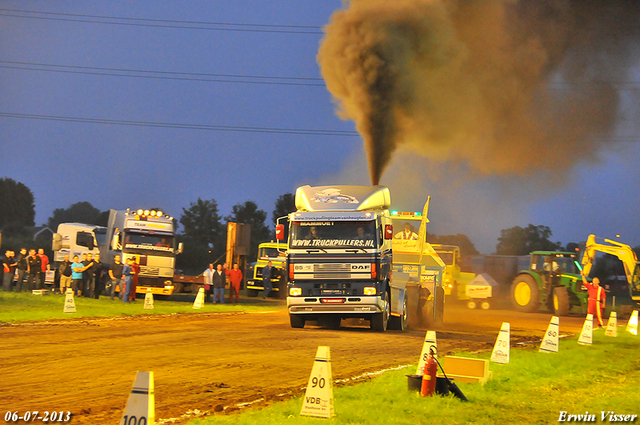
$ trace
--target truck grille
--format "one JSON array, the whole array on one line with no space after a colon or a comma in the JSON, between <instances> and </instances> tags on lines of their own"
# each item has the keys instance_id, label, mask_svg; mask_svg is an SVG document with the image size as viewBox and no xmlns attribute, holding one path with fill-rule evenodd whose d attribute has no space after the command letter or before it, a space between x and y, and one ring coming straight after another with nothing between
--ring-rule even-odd
<instances>
[{"instance_id":1,"label":"truck grille","mask_svg":"<svg viewBox=\"0 0 640 425\"><path fill-rule=\"evenodd\" d=\"M160 272L159 267L153 267L141 266L140 270L140 274L142 275L151 276L159 276Z\"/></svg>"},{"instance_id":2,"label":"truck grille","mask_svg":"<svg viewBox=\"0 0 640 425\"><path fill-rule=\"evenodd\" d=\"M346 279L350 278L351 274L351 264L314 264L314 278L319 279Z\"/></svg>"}]
</instances>

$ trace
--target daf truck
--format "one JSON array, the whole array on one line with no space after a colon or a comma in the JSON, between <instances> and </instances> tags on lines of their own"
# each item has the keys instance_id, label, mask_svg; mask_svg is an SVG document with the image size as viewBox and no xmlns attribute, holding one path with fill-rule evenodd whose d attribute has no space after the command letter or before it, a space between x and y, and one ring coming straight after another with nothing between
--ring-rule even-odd
<instances>
[{"instance_id":1,"label":"daf truck","mask_svg":"<svg viewBox=\"0 0 640 425\"><path fill-rule=\"evenodd\" d=\"M427 274L420 264L421 255L412 257L405 266L417 268L417 277L413 283L408 274L393 273L393 245L394 231L390 212L391 198L389 189L381 186L324 186L318 187L304 186L297 189L295 199L297 211L288 216L289 227L286 258L287 288L287 304L291 327L302 329L307 321L319 321L335 328L339 327L342 319L357 318L368 320L371 328L377 331L385 331L388 327L401 330L407 327L412 313L409 287L417 281L428 280L441 288L442 264L439 275ZM285 232L282 224L277 224L276 237L281 241ZM423 240L416 244L417 249L421 249Z\"/></svg>"}]
</instances>

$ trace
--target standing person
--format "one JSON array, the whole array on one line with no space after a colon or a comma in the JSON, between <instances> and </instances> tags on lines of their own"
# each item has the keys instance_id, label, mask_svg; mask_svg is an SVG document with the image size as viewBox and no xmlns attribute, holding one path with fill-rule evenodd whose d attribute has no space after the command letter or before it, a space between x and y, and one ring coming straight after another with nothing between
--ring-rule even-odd
<instances>
[{"instance_id":1,"label":"standing person","mask_svg":"<svg viewBox=\"0 0 640 425\"><path fill-rule=\"evenodd\" d=\"M230 294L229 301L231 304L235 293L236 303L240 302L239 301L239 295L240 285L243 277L242 272L239 268L238 263L234 263L232 270L226 272L229 278L230 282Z\"/></svg>"},{"instance_id":2,"label":"standing person","mask_svg":"<svg viewBox=\"0 0 640 425\"><path fill-rule=\"evenodd\" d=\"M272 284L271 280L272 274L272 262L268 261L267 265L262 269L262 275L264 291L263 294L263 299L265 299L271 294L272 288Z\"/></svg>"},{"instance_id":3,"label":"standing person","mask_svg":"<svg viewBox=\"0 0 640 425\"><path fill-rule=\"evenodd\" d=\"M40 289L45 289L46 272L50 271L50 266L48 256L44 253L44 249L40 248L37 254L41 261L41 269L39 275L40 285Z\"/></svg>"},{"instance_id":4,"label":"standing person","mask_svg":"<svg viewBox=\"0 0 640 425\"><path fill-rule=\"evenodd\" d=\"M39 287L39 275L41 272L41 259L37 255L35 249L29 249L29 256L27 260L28 269L27 286L27 291L30 292L34 289L43 289Z\"/></svg>"},{"instance_id":5,"label":"standing person","mask_svg":"<svg viewBox=\"0 0 640 425\"><path fill-rule=\"evenodd\" d=\"M123 302L128 303L129 301L129 297L133 280L132 279L133 271L131 265L131 258L126 259L123 267L124 285Z\"/></svg>"},{"instance_id":6,"label":"standing person","mask_svg":"<svg viewBox=\"0 0 640 425\"><path fill-rule=\"evenodd\" d=\"M606 294L603 287L599 286L600 282L598 277L594 277L590 284L582 273L583 284L587 288L589 296L588 299L588 314L592 314L597 320L596 322L598 327L603 327L602 312L604 308L606 300Z\"/></svg>"},{"instance_id":7,"label":"standing person","mask_svg":"<svg viewBox=\"0 0 640 425\"><path fill-rule=\"evenodd\" d=\"M3 261L3 291L7 292L11 291L12 284L15 271L16 264L15 259L15 254L13 251L7 250Z\"/></svg>"},{"instance_id":8,"label":"standing person","mask_svg":"<svg viewBox=\"0 0 640 425\"><path fill-rule=\"evenodd\" d=\"M72 275L71 273L72 281L71 286L75 296L79 296L82 290L84 282L84 266L77 255L74 255L73 260L73 264L72 262L71 267Z\"/></svg>"},{"instance_id":9,"label":"standing person","mask_svg":"<svg viewBox=\"0 0 640 425\"><path fill-rule=\"evenodd\" d=\"M205 302L212 302L213 286L213 276L215 272L214 265L213 263L210 263L209 266L202 274L204 278L205 300Z\"/></svg>"},{"instance_id":10,"label":"standing person","mask_svg":"<svg viewBox=\"0 0 640 425\"><path fill-rule=\"evenodd\" d=\"M88 254L84 253L81 255L81 259L80 263L83 265L83 271L82 282L80 286L79 284L78 291L79 291L78 296L85 294L86 294L87 280L87 273L84 272L86 266L89 264L87 255Z\"/></svg>"},{"instance_id":11,"label":"standing person","mask_svg":"<svg viewBox=\"0 0 640 425\"><path fill-rule=\"evenodd\" d=\"M58 270L60 279L60 293L65 295L66 290L71 288L72 276L72 263L69 258L69 254L64 256L64 261L60 263Z\"/></svg>"},{"instance_id":12,"label":"standing person","mask_svg":"<svg viewBox=\"0 0 640 425\"><path fill-rule=\"evenodd\" d=\"M15 291L17 292L21 292L25 274L28 268L27 259L27 248L21 248L20 253L17 255L16 260L18 273L16 286Z\"/></svg>"},{"instance_id":13,"label":"standing person","mask_svg":"<svg viewBox=\"0 0 640 425\"><path fill-rule=\"evenodd\" d=\"M92 268L94 263L93 260L93 256L92 252L87 254L83 254L83 260L82 262L84 266L84 286L82 294L85 297L91 297L92 290L91 289L94 284L94 275L92 272Z\"/></svg>"},{"instance_id":14,"label":"standing person","mask_svg":"<svg viewBox=\"0 0 640 425\"><path fill-rule=\"evenodd\" d=\"M122 299L124 291L122 284L123 266L120 255L115 255L114 260L108 272L111 282L111 288L110 292L111 300L113 301L115 297L115 290L116 286L119 287L119 298Z\"/></svg>"},{"instance_id":15,"label":"standing person","mask_svg":"<svg viewBox=\"0 0 640 425\"><path fill-rule=\"evenodd\" d=\"M100 261L100 254L96 253L93 263L90 270L93 276L93 284L91 288L91 297L97 299L98 299L102 292L102 274L104 266Z\"/></svg>"},{"instance_id":16,"label":"standing person","mask_svg":"<svg viewBox=\"0 0 640 425\"><path fill-rule=\"evenodd\" d=\"M137 263L135 258L131 258L130 267L131 265L132 271L132 284L130 294L130 301L135 301L136 297L136 291L138 284L138 277L140 270L140 265L138 264Z\"/></svg>"},{"instance_id":17,"label":"standing person","mask_svg":"<svg viewBox=\"0 0 640 425\"><path fill-rule=\"evenodd\" d=\"M222 268L222 264L218 264L216 270L213 274L213 302L214 304L218 302L218 299L220 304L225 304L224 294L226 283L226 275Z\"/></svg>"}]
</instances>

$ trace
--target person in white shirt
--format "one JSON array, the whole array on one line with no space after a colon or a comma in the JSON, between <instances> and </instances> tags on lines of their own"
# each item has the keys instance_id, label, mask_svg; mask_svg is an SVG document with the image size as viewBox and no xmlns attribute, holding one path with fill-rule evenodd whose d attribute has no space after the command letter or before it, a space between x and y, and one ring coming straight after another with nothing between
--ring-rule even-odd
<instances>
[{"instance_id":1,"label":"person in white shirt","mask_svg":"<svg viewBox=\"0 0 640 425\"><path fill-rule=\"evenodd\" d=\"M416 240L418 239L418 235L413 231L413 226L409 223L408 222L404 224L404 229L402 232L398 232L395 236L395 239Z\"/></svg>"}]
</instances>

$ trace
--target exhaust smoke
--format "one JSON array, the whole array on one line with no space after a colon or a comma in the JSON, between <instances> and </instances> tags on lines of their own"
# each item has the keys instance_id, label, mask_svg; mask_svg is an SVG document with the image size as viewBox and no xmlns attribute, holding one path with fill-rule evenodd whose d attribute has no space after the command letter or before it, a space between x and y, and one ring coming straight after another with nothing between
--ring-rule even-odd
<instances>
[{"instance_id":1,"label":"exhaust smoke","mask_svg":"<svg viewBox=\"0 0 640 425\"><path fill-rule=\"evenodd\" d=\"M335 99L339 117L353 120L364 141L371 184L378 183L395 150L402 147L433 160L457 163L474 172L499 175L526 174L542 170L556 172L566 171L579 160L591 158L607 144L620 110L620 84L637 78L631 75L640 47L640 1L568 0L349 0L332 16L319 50L318 61L328 89Z\"/></svg>"}]
</instances>

